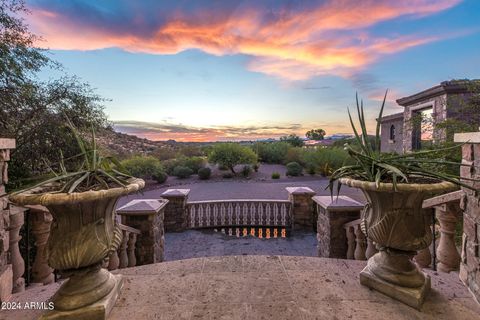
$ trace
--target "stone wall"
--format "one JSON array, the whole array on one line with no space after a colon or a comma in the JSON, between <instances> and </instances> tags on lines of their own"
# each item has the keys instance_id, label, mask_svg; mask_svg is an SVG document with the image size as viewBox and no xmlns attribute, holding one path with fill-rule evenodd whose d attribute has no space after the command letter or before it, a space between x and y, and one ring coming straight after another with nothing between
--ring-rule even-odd
<instances>
[{"instance_id":1,"label":"stone wall","mask_svg":"<svg viewBox=\"0 0 480 320\"><path fill-rule=\"evenodd\" d=\"M161 197L169 201L165 208L165 218L164 223L166 232L181 232L187 229L187 213L186 206L188 199L189 189L169 189L162 193Z\"/></svg>"},{"instance_id":2,"label":"stone wall","mask_svg":"<svg viewBox=\"0 0 480 320\"><path fill-rule=\"evenodd\" d=\"M317 196L312 199L315 202L318 214L317 225L318 256L330 258L347 258L347 239L344 224L360 218L360 213L364 205L346 196L333 197L327 196Z\"/></svg>"},{"instance_id":3,"label":"stone wall","mask_svg":"<svg viewBox=\"0 0 480 320\"><path fill-rule=\"evenodd\" d=\"M386 120L382 120L381 129L380 136L381 134L381 146L380 148L382 152L392 152L403 153L403 117L393 118L395 119L389 119L385 116ZM392 125L395 127L395 139L393 140L390 139L390 129Z\"/></svg>"},{"instance_id":4,"label":"stone wall","mask_svg":"<svg viewBox=\"0 0 480 320\"><path fill-rule=\"evenodd\" d=\"M311 188L305 187L287 187L286 189L289 194L289 199L292 203L292 207L293 229L314 230L316 226L316 215L315 217L313 202L312 197L316 194Z\"/></svg>"},{"instance_id":5,"label":"stone wall","mask_svg":"<svg viewBox=\"0 0 480 320\"><path fill-rule=\"evenodd\" d=\"M7 301L10 299L13 287L13 274L12 265L8 264L7 255L9 248L10 239L9 236L9 231L10 224L8 203L6 197L1 197L5 195L5 185L8 181L8 162L10 159L10 150L15 148L15 140L11 139L0 139L0 302Z\"/></svg>"},{"instance_id":6,"label":"stone wall","mask_svg":"<svg viewBox=\"0 0 480 320\"><path fill-rule=\"evenodd\" d=\"M469 289L478 302L480 302L480 196L475 194L475 192L466 188L462 188L466 195L461 202L461 207L464 211L464 220L461 257L460 272L460 279ZM469 142L462 146L462 163L469 165L461 167L461 176L467 178L480 179L480 132L466 134L455 134L455 142ZM480 182L475 182L464 180L463 182L471 185L480 190Z\"/></svg>"},{"instance_id":7,"label":"stone wall","mask_svg":"<svg viewBox=\"0 0 480 320\"><path fill-rule=\"evenodd\" d=\"M139 230L141 234L137 237L135 254L136 256L136 264L141 265L162 262L164 259L165 238L164 233L164 209L169 200L159 199L135 199L115 211L121 216L122 224Z\"/></svg>"}]
</instances>

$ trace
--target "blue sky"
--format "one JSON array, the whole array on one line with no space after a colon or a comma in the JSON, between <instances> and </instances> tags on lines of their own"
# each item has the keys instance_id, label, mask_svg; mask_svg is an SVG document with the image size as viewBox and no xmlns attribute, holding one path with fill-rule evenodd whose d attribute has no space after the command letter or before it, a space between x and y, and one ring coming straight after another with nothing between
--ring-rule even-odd
<instances>
[{"instance_id":1,"label":"blue sky","mask_svg":"<svg viewBox=\"0 0 480 320\"><path fill-rule=\"evenodd\" d=\"M97 89L98 93L107 98L106 111L118 130L157 140L174 139L188 141L256 139L294 133L302 135L311 128L323 128L329 133L350 132L345 107L353 105L356 90L366 101L368 116L372 124L378 110L383 92L389 87L388 113L401 111L394 100L454 78L480 78L480 1L473 0L325 1L265 1L211 1L180 1L166 5L153 1L74 1L30 0L28 4L32 12L26 19L33 31L45 38L39 45L51 49L53 58L62 63L67 72L77 75ZM43 77L56 76L48 70Z\"/></svg>"}]
</instances>

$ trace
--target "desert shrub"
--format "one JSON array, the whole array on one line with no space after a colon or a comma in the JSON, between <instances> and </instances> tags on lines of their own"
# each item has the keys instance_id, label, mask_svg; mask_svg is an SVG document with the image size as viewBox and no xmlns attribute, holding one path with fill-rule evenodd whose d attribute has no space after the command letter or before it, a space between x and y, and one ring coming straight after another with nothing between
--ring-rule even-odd
<instances>
[{"instance_id":1,"label":"desert shrub","mask_svg":"<svg viewBox=\"0 0 480 320\"><path fill-rule=\"evenodd\" d=\"M186 167L190 168L193 172L193 173L197 173L199 169L205 166L206 162L204 158L200 157L184 157L182 156L174 159L170 159L162 162L162 164L168 174L173 175L173 172L174 168L179 166Z\"/></svg>"},{"instance_id":2,"label":"desert shrub","mask_svg":"<svg viewBox=\"0 0 480 320\"><path fill-rule=\"evenodd\" d=\"M152 152L152 156L153 156L161 161L177 158L177 151L170 147L166 146L167 147L160 147Z\"/></svg>"},{"instance_id":3,"label":"desert shrub","mask_svg":"<svg viewBox=\"0 0 480 320\"><path fill-rule=\"evenodd\" d=\"M220 171L224 171L229 170L228 167L227 167L223 165L219 165L218 167Z\"/></svg>"},{"instance_id":4,"label":"desert shrub","mask_svg":"<svg viewBox=\"0 0 480 320\"><path fill-rule=\"evenodd\" d=\"M121 165L133 176L141 178L149 178L162 167L160 161L156 158L152 156L134 156L134 157L121 161Z\"/></svg>"},{"instance_id":5,"label":"desert shrub","mask_svg":"<svg viewBox=\"0 0 480 320\"><path fill-rule=\"evenodd\" d=\"M211 169L207 167L203 167L198 170L198 175L201 180L208 180L210 178L211 174Z\"/></svg>"},{"instance_id":6,"label":"desert shrub","mask_svg":"<svg viewBox=\"0 0 480 320\"><path fill-rule=\"evenodd\" d=\"M287 154L283 163L297 162L298 163L304 166L303 155L305 151L304 149L296 147L297 148L290 147L287 152Z\"/></svg>"},{"instance_id":7,"label":"desert shrub","mask_svg":"<svg viewBox=\"0 0 480 320\"><path fill-rule=\"evenodd\" d=\"M173 171L173 175L181 179L184 179L190 177L193 173L193 172L190 168L183 166L176 166Z\"/></svg>"},{"instance_id":8,"label":"desert shrub","mask_svg":"<svg viewBox=\"0 0 480 320\"><path fill-rule=\"evenodd\" d=\"M257 162L257 155L248 147L243 146L237 143L221 143L215 145L209 155L209 161L212 163L216 163L225 166L229 168L233 174L235 174L234 167L239 164L253 164Z\"/></svg>"},{"instance_id":9,"label":"desert shrub","mask_svg":"<svg viewBox=\"0 0 480 320\"><path fill-rule=\"evenodd\" d=\"M273 163L280 164L284 162L286 158L289 148L291 148L290 144L286 142L275 142L271 143L258 143L253 146L253 150L257 152L259 158L262 162L269 163Z\"/></svg>"},{"instance_id":10,"label":"desert shrub","mask_svg":"<svg viewBox=\"0 0 480 320\"><path fill-rule=\"evenodd\" d=\"M254 171L257 172L258 172L259 168L259 164L257 163L256 162L253 166Z\"/></svg>"},{"instance_id":11,"label":"desert shrub","mask_svg":"<svg viewBox=\"0 0 480 320\"><path fill-rule=\"evenodd\" d=\"M241 172L244 177L248 177L250 174L252 170L252 168L250 166L246 165L242 167L242 171Z\"/></svg>"},{"instance_id":12,"label":"desert shrub","mask_svg":"<svg viewBox=\"0 0 480 320\"><path fill-rule=\"evenodd\" d=\"M271 176L272 179L279 179L280 177L280 173L276 172L273 172Z\"/></svg>"},{"instance_id":13,"label":"desert shrub","mask_svg":"<svg viewBox=\"0 0 480 320\"><path fill-rule=\"evenodd\" d=\"M308 166L308 167L307 171L309 175L315 175L316 171L315 166Z\"/></svg>"},{"instance_id":14,"label":"desert shrub","mask_svg":"<svg viewBox=\"0 0 480 320\"><path fill-rule=\"evenodd\" d=\"M199 169L203 168L205 166L206 162L204 158L196 156L192 156L194 157L184 158L183 165L191 169L194 173L198 173Z\"/></svg>"},{"instance_id":15,"label":"desert shrub","mask_svg":"<svg viewBox=\"0 0 480 320\"><path fill-rule=\"evenodd\" d=\"M200 157L205 155L201 147L197 146L188 145L180 147L179 152L182 155L186 157Z\"/></svg>"},{"instance_id":16,"label":"desert shrub","mask_svg":"<svg viewBox=\"0 0 480 320\"><path fill-rule=\"evenodd\" d=\"M168 176L164 171L163 168L159 167L152 173L152 179L153 179L158 183L163 183L167 180Z\"/></svg>"},{"instance_id":17,"label":"desert shrub","mask_svg":"<svg viewBox=\"0 0 480 320\"><path fill-rule=\"evenodd\" d=\"M234 176L231 172L227 172L223 174L222 177L226 179L230 179L234 177Z\"/></svg>"},{"instance_id":18,"label":"desert shrub","mask_svg":"<svg viewBox=\"0 0 480 320\"><path fill-rule=\"evenodd\" d=\"M286 175L289 176L298 176L302 175L303 171L303 167L298 163L296 162L291 162L286 165L287 169L287 171Z\"/></svg>"},{"instance_id":19,"label":"desert shrub","mask_svg":"<svg viewBox=\"0 0 480 320\"><path fill-rule=\"evenodd\" d=\"M294 134L291 134L287 136L280 137L280 141L286 142L293 146L294 147L300 147L304 145L304 141L298 136Z\"/></svg>"}]
</instances>

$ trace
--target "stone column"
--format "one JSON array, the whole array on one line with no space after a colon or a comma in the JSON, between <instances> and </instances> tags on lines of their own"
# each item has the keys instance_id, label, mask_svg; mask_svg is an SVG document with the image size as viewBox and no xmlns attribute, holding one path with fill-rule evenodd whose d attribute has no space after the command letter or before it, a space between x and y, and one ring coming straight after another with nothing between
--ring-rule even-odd
<instances>
[{"instance_id":1,"label":"stone column","mask_svg":"<svg viewBox=\"0 0 480 320\"><path fill-rule=\"evenodd\" d=\"M12 282L13 284L13 293L23 292L25 289L25 279L22 277L25 271L25 263L23 258L20 252L19 246L19 242L22 238L19 234L20 230L24 223L24 216L26 209L21 207L10 206L10 225L9 229L10 247L10 261L12 266L13 276Z\"/></svg>"},{"instance_id":2,"label":"stone column","mask_svg":"<svg viewBox=\"0 0 480 320\"><path fill-rule=\"evenodd\" d=\"M164 209L168 202L166 199L139 199L131 201L117 210L117 214L122 215L122 224L138 229L141 233L137 238L136 255L137 265L141 265L162 262L164 258Z\"/></svg>"},{"instance_id":3,"label":"stone column","mask_svg":"<svg viewBox=\"0 0 480 320\"><path fill-rule=\"evenodd\" d=\"M168 203L165 208L165 217L164 224L166 232L180 232L186 230L188 227L188 219L186 209L186 204L188 200L190 189L169 189L162 193L161 197L168 200Z\"/></svg>"},{"instance_id":4,"label":"stone column","mask_svg":"<svg viewBox=\"0 0 480 320\"><path fill-rule=\"evenodd\" d=\"M468 288L478 302L480 302L480 197L472 190L462 187L465 194L460 203L460 207L464 210L464 218L461 259L459 276L462 281ZM462 146L462 163L466 165L460 168L461 177L480 180L480 132L455 134L454 138L454 142L467 143ZM470 185L477 189L480 189L480 182L476 182L467 180L463 180L462 182Z\"/></svg>"},{"instance_id":5,"label":"stone column","mask_svg":"<svg viewBox=\"0 0 480 320\"><path fill-rule=\"evenodd\" d=\"M340 258L347 259L347 236L344 228L344 224L360 218L360 213L364 206L364 204L358 202L346 196L333 197L329 196L316 196L312 198L317 208L318 217L317 224L318 257ZM355 235L352 240L355 241Z\"/></svg>"},{"instance_id":6,"label":"stone column","mask_svg":"<svg viewBox=\"0 0 480 320\"><path fill-rule=\"evenodd\" d=\"M314 230L317 222L315 218L314 211L313 202L312 197L316 194L311 188L307 187L287 187L286 189L289 195L289 199L292 203L293 225L293 229L299 229Z\"/></svg>"},{"instance_id":7,"label":"stone column","mask_svg":"<svg viewBox=\"0 0 480 320\"><path fill-rule=\"evenodd\" d=\"M0 138L0 302L4 302L10 300L13 287L13 274L12 265L8 263L7 258L10 245L9 228L10 221L7 198L5 196L5 185L8 181L8 162L10 159L10 150L15 148L15 139L8 139Z\"/></svg>"},{"instance_id":8,"label":"stone column","mask_svg":"<svg viewBox=\"0 0 480 320\"><path fill-rule=\"evenodd\" d=\"M32 284L41 284L46 285L54 282L54 278L53 269L48 265L46 247L50 232L50 228L53 218L47 208L37 205L39 206L28 206L29 211L28 213L28 217L31 227L31 231L35 239L36 253L32 268Z\"/></svg>"}]
</instances>

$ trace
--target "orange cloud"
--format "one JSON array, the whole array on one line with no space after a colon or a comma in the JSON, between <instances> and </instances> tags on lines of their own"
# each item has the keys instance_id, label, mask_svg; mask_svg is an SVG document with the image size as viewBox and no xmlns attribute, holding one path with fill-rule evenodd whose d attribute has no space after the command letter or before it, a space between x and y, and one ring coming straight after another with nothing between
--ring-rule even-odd
<instances>
[{"instance_id":1,"label":"orange cloud","mask_svg":"<svg viewBox=\"0 0 480 320\"><path fill-rule=\"evenodd\" d=\"M116 47L133 52L142 52L156 54L175 54L188 49L199 49L210 54L218 55L241 54L250 56L251 60L246 67L250 70L290 80L304 80L318 75L329 74L346 76L365 67L383 56L439 39L435 37L399 36L391 39L369 35L366 29L377 23L408 15L419 17L439 12L457 4L462 0L368 0L364 1L348 0L331 0L312 8L301 10L292 10L280 9L268 16L264 10L252 8L241 8L227 15L221 10L206 10L188 14L181 11L174 12L151 30L144 31L119 29L114 25L100 26L92 22L84 23L78 19L71 20L69 15L42 9L34 9L30 21L33 26L46 40L46 45L52 49L89 50ZM135 19L142 22L141 16Z\"/></svg>"}]
</instances>

